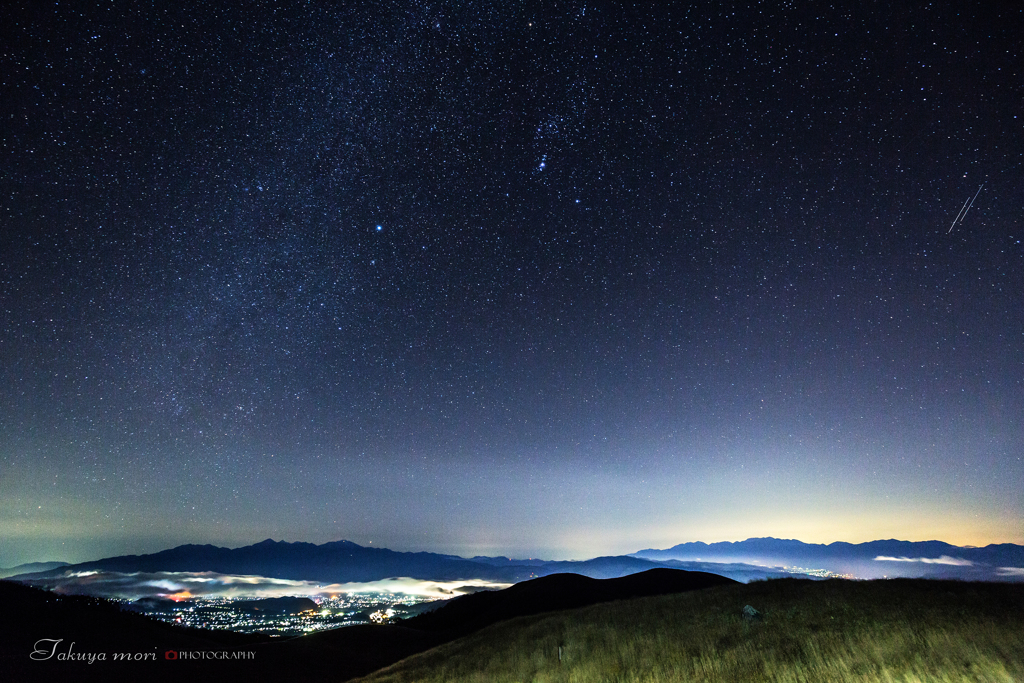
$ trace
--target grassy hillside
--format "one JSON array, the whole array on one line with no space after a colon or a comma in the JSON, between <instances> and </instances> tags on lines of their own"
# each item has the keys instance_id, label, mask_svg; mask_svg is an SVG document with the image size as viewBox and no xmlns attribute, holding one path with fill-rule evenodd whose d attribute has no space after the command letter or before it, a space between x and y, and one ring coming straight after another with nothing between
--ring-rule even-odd
<instances>
[{"instance_id":1,"label":"grassy hillside","mask_svg":"<svg viewBox=\"0 0 1024 683\"><path fill-rule=\"evenodd\" d=\"M446 640L453 640L495 623L517 617L578 608L598 603L706 589L715 586L739 584L734 580L714 574L663 568L657 568L626 576L608 579L595 579L572 573L556 574L523 582L501 591L485 591L459 597L433 611L401 621L402 625L410 628L444 633L450 636Z\"/></svg>"},{"instance_id":2,"label":"grassy hillside","mask_svg":"<svg viewBox=\"0 0 1024 683\"><path fill-rule=\"evenodd\" d=\"M618 681L1024 681L1024 585L904 580L861 582L786 579L714 588L684 594L635 599L510 620L409 658L365 678L364 682L549 681L584 682ZM746 622L741 615L747 603L762 612L762 621Z\"/></svg>"}]
</instances>

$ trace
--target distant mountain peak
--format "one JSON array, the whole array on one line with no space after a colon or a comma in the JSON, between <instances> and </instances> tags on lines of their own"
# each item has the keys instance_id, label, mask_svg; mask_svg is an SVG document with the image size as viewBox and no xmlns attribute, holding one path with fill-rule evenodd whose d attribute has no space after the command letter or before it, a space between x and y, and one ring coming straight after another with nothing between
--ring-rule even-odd
<instances>
[{"instance_id":1,"label":"distant mountain peak","mask_svg":"<svg viewBox=\"0 0 1024 683\"><path fill-rule=\"evenodd\" d=\"M664 550L649 549L630 554L634 557L658 561L698 561L722 563L732 562L762 564L778 567L807 568L813 571L822 570L865 578L903 576L918 577L927 576L973 580L1012 580L1024 566L1024 547L1012 544L991 545L984 548L961 547L938 541L904 541L893 539L857 543L835 542L827 545L802 542L796 539L749 538L745 541L706 544L701 542L683 543Z\"/></svg>"}]
</instances>

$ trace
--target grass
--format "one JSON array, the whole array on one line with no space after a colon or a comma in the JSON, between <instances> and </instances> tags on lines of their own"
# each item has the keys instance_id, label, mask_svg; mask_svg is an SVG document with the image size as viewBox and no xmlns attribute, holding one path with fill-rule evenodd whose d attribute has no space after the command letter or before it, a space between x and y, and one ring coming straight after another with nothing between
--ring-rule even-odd
<instances>
[{"instance_id":1,"label":"grass","mask_svg":"<svg viewBox=\"0 0 1024 683\"><path fill-rule=\"evenodd\" d=\"M783 579L604 604L581 609L520 618L497 624L467 637L414 656L359 680L369 683L430 682L591 682L718 681L725 682L776 681L799 682L844 681L914 682L919 681L1024 681L1024 585L912 580L858 582ZM740 615L746 603L761 611L764 620L747 624Z\"/></svg>"}]
</instances>

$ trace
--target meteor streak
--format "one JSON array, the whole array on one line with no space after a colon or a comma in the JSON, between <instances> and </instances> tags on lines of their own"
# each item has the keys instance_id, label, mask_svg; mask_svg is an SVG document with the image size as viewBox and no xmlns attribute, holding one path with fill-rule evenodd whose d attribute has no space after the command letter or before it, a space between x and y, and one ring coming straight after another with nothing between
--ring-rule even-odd
<instances>
[{"instance_id":1,"label":"meteor streak","mask_svg":"<svg viewBox=\"0 0 1024 683\"><path fill-rule=\"evenodd\" d=\"M966 201L947 232L948 235L958 222L962 222L962 220L973 204L984 185L984 183L982 183L973 197Z\"/></svg>"}]
</instances>

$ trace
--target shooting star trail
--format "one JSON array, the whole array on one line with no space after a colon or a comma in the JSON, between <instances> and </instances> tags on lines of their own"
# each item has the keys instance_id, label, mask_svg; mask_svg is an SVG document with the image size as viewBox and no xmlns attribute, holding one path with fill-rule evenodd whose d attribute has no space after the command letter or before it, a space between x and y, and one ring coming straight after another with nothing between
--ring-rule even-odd
<instances>
[{"instance_id":1,"label":"shooting star trail","mask_svg":"<svg viewBox=\"0 0 1024 683\"><path fill-rule=\"evenodd\" d=\"M985 183L982 183L973 197L966 201L964 205L959 212L947 232L949 234L958 222L962 222L962 220L973 204Z\"/></svg>"}]
</instances>

